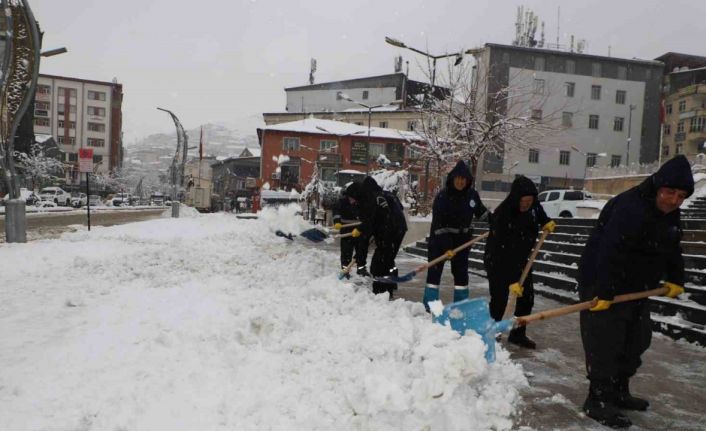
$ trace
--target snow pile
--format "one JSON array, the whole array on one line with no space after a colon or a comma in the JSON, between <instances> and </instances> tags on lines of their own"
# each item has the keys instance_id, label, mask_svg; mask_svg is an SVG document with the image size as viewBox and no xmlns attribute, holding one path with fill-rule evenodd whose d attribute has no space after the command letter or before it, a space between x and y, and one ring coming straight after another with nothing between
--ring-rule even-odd
<instances>
[{"instance_id":1,"label":"snow pile","mask_svg":"<svg viewBox=\"0 0 706 431\"><path fill-rule=\"evenodd\" d=\"M520 387L527 384L519 366L510 362L506 351L500 349L497 362L488 366L483 357L484 346L477 334L460 337L447 328L431 323L420 304L386 299L336 279L337 259L331 254L271 235L271 224L281 227L295 219L290 206L275 213L264 209L259 220L241 220L221 214L174 219L162 219L67 234L60 239L0 246L0 394L0 422L6 430L226 430L327 430L416 429L465 430L510 429Z\"/></svg>"},{"instance_id":2,"label":"snow pile","mask_svg":"<svg viewBox=\"0 0 706 431\"><path fill-rule=\"evenodd\" d=\"M383 169L371 172L371 176L381 188L385 190L395 192L406 187L408 183L409 173L407 170L401 170L397 171L393 170Z\"/></svg>"}]
</instances>

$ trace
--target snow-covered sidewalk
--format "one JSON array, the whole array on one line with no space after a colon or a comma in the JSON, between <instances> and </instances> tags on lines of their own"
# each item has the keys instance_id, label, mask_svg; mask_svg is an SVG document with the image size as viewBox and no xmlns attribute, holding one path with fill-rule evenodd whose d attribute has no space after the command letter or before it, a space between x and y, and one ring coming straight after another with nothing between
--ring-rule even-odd
<instances>
[{"instance_id":1,"label":"snow-covered sidewalk","mask_svg":"<svg viewBox=\"0 0 706 431\"><path fill-rule=\"evenodd\" d=\"M336 278L337 263L329 253L277 238L272 232L275 227L299 229L291 210L281 210L252 221L221 214L175 219L162 219L62 235L61 239L0 245L0 422L6 430L174 430L259 429L294 430L332 429L479 430L511 428L520 388L528 384L520 367L509 360L507 352L499 349L497 362L488 366L483 357L484 345L476 334L461 337L445 327L431 323L421 304L375 296Z\"/></svg>"}]
</instances>

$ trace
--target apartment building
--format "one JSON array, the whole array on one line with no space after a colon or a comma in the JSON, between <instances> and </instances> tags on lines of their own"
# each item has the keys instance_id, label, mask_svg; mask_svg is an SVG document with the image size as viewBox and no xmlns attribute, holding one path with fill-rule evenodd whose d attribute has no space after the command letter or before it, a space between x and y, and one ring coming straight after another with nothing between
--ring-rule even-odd
<instances>
[{"instance_id":1,"label":"apartment building","mask_svg":"<svg viewBox=\"0 0 706 431\"><path fill-rule=\"evenodd\" d=\"M78 149L83 148L93 148L95 173L106 174L122 167L123 158L122 137L122 103L123 97L122 84L115 82L106 82L50 75L40 74L37 85L34 109L34 134L51 135L65 154L66 172L66 185L78 185L82 182L78 170Z\"/></svg>"},{"instance_id":2,"label":"apartment building","mask_svg":"<svg viewBox=\"0 0 706 431\"><path fill-rule=\"evenodd\" d=\"M589 169L594 166L623 166L627 164L656 162L659 152L659 133L660 89L664 63L650 60L626 59L544 49L494 44L488 43L476 56L475 80L479 80L479 89L490 101L497 92L507 92L506 105L496 107L504 115L529 117L548 126L543 135L523 148L506 148L499 154L486 156L479 171L480 187L482 191L507 191L514 176L521 173L536 182L541 189L552 188L581 187Z\"/></svg>"}]
</instances>

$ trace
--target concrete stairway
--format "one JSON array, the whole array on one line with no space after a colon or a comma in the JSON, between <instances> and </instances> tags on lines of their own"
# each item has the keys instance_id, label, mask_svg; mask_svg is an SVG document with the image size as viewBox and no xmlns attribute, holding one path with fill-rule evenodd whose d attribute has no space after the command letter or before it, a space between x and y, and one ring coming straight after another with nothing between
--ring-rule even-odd
<instances>
[{"instance_id":1,"label":"concrete stairway","mask_svg":"<svg viewBox=\"0 0 706 431\"><path fill-rule=\"evenodd\" d=\"M678 299L655 297L649 299L654 329L676 339L684 339L706 345L706 219L684 219L682 223L684 231L682 242L686 271L687 282L685 287L686 293ZM566 303L573 303L578 301L576 277L578 269L578 262L586 240L595 223L595 219L557 219L557 230L548 237L539 253L533 269L536 293ZM481 242L472 248L469 260L469 271L478 275L485 276L482 260L485 243ZM404 249L409 253L426 257L428 243L424 240ZM475 234L487 232L487 224L478 223L474 225Z\"/></svg>"}]
</instances>

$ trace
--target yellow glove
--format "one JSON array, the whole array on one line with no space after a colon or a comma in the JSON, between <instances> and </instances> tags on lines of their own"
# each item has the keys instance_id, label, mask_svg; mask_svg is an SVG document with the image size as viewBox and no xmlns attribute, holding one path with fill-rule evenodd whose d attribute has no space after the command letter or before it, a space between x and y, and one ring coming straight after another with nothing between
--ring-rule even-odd
<instances>
[{"instance_id":1,"label":"yellow glove","mask_svg":"<svg viewBox=\"0 0 706 431\"><path fill-rule=\"evenodd\" d=\"M518 283L514 283L509 286L509 292L513 294L518 297L522 297L523 293L523 286L522 286Z\"/></svg>"},{"instance_id":2,"label":"yellow glove","mask_svg":"<svg viewBox=\"0 0 706 431\"><path fill-rule=\"evenodd\" d=\"M612 305L613 301L599 299L594 307L590 308L589 310L594 312L607 310Z\"/></svg>"},{"instance_id":3,"label":"yellow glove","mask_svg":"<svg viewBox=\"0 0 706 431\"><path fill-rule=\"evenodd\" d=\"M343 225L340 223L336 223L333 225L333 229L335 230L339 230L341 229Z\"/></svg>"},{"instance_id":4,"label":"yellow glove","mask_svg":"<svg viewBox=\"0 0 706 431\"><path fill-rule=\"evenodd\" d=\"M447 259L452 259L456 254L453 250L449 250L445 252L445 255L449 258Z\"/></svg>"},{"instance_id":5,"label":"yellow glove","mask_svg":"<svg viewBox=\"0 0 706 431\"><path fill-rule=\"evenodd\" d=\"M351 233L351 236L354 238L361 236L361 232L356 228L355 227Z\"/></svg>"},{"instance_id":6,"label":"yellow glove","mask_svg":"<svg viewBox=\"0 0 706 431\"><path fill-rule=\"evenodd\" d=\"M543 226L542 225L542 230L544 230L550 233L552 233L555 231L556 225L555 221L551 220L548 222Z\"/></svg>"},{"instance_id":7,"label":"yellow glove","mask_svg":"<svg viewBox=\"0 0 706 431\"><path fill-rule=\"evenodd\" d=\"M683 293L684 293L684 288L676 284L669 282L665 282L662 287L666 287L669 291L664 295L670 298L674 298Z\"/></svg>"}]
</instances>

